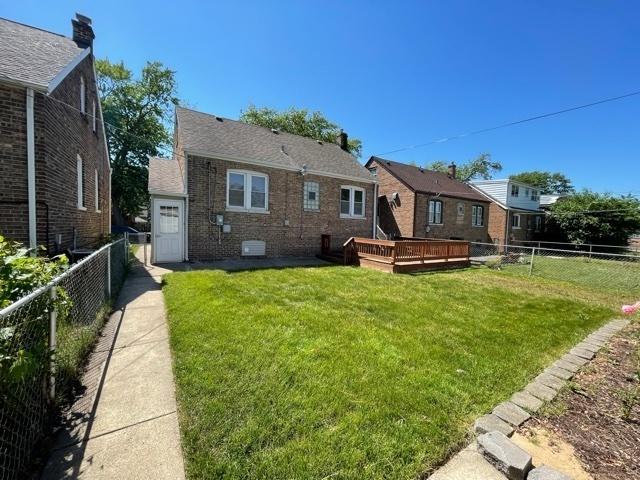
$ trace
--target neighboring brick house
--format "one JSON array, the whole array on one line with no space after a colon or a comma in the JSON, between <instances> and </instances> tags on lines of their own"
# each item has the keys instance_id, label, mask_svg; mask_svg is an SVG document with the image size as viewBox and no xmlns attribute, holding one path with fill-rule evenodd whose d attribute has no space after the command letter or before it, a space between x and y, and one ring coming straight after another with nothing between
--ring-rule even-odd
<instances>
[{"instance_id":1,"label":"neighboring brick house","mask_svg":"<svg viewBox=\"0 0 640 480\"><path fill-rule=\"evenodd\" d=\"M373 156L365 165L378 179L378 200L379 226L389 237L422 237L444 239L452 239L483 242L488 240L487 223L489 201L465 183L456 179L455 165L450 165L448 173L435 172L418 167Z\"/></svg>"},{"instance_id":2,"label":"neighboring brick house","mask_svg":"<svg viewBox=\"0 0 640 480\"><path fill-rule=\"evenodd\" d=\"M110 167L95 76L91 20L81 15L72 20L73 34L71 38L0 18L0 234L33 247L43 244L51 254L71 249L93 245L110 233Z\"/></svg>"},{"instance_id":3,"label":"neighboring brick house","mask_svg":"<svg viewBox=\"0 0 640 480\"><path fill-rule=\"evenodd\" d=\"M174 140L174 159L151 159L149 169L149 190L152 201L152 253L154 262L191 260L199 261L248 256L306 256L320 253L322 234L331 235L331 248L338 249L351 236L372 238L375 227L375 178L346 149L347 136L343 132L338 138L339 145L281 132L183 108L177 106Z\"/></svg>"},{"instance_id":4,"label":"neighboring brick house","mask_svg":"<svg viewBox=\"0 0 640 480\"><path fill-rule=\"evenodd\" d=\"M500 244L516 243L526 241L538 240L543 236L545 212L540 207L540 194L538 189L525 184L508 179L500 180L482 180L472 181L470 185L492 202L489 209L489 235L492 242Z\"/></svg>"}]
</instances>

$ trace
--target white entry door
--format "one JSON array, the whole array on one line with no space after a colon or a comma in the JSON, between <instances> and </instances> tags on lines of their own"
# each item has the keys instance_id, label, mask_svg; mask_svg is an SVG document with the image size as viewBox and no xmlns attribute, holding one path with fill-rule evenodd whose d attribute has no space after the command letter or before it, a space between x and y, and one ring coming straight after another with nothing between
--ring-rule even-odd
<instances>
[{"instance_id":1,"label":"white entry door","mask_svg":"<svg viewBox=\"0 0 640 480\"><path fill-rule=\"evenodd\" d=\"M184 260L183 251L183 212L184 202L181 200L155 199L154 204L154 230L155 240L154 245L156 262L180 262Z\"/></svg>"}]
</instances>

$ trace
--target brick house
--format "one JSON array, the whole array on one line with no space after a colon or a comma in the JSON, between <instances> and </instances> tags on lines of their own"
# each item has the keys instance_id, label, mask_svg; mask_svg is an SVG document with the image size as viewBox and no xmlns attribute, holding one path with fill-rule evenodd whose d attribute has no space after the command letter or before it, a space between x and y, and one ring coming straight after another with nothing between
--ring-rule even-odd
<instances>
[{"instance_id":1,"label":"brick house","mask_svg":"<svg viewBox=\"0 0 640 480\"><path fill-rule=\"evenodd\" d=\"M378 181L378 198L379 226L389 237L424 237L485 242L488 238L487 221L489 201L467 184L457 179L455 165L450 165L448 173L431 171L418 167L373 156L368 161L365 167L375 174Z\"/></svg>"},{"instance_id":2,"label":"brick house","mask_svg":"<svg viewBox=\"0 0 640 480\"><path fill-rule=\"evenodd\" d=\"M543 234L545 213L540 207L540 193L538 189L528 185L508 179L500 180L477 180L471 182L472 187L491 201L489 209L489 235L491 242L500 244L539 240Z\"/></svg>"},{"instance_id":3,"label":"brick house","mask_svg":"<svg viewBox=\"0 0 640 480\"><path fill-rule=\"evenodd\" d=\"M77 14L72 21L72 38L0 18L0 234L33 247L44 245L51 254L69 249L93 245L110 232L110 167L94 68L93 43L94 35L89 18Z\"/></svg>"},{"instance_id":4,"label":"brick house","mask_svg":"<svg viewBox=\"0 0 640 480\"><path fill-rule=\"evenodd\" d=\"M151 158L149 168L149 188L152 210L152 252L154 262L191 260L199 261L249 256L306 256L320 253L322 234L331 235L331 248L338 249L351 236L372 238L375 227L375 178L346 150L347 134L340 133L337 145L177 107L174 134L174 159Z\"/></svg>"}]
</instances>

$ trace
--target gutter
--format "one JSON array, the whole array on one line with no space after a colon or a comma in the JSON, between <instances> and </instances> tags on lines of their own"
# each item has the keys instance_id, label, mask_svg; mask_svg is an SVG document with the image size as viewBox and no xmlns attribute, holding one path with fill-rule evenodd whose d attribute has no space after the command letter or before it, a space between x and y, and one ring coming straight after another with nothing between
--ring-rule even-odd
<instances>
[{"instance_id":1,"label":"gutter","mask_svg":"<svg viewBox=\"0 0 640 480\"><path fill-rule=\"evenodd\" d=\"M33 256L37 254L36 196L35 148L34 103L34 91L31 87L26 89L26 117L27 139L27 172L28 194L28 213L29 247Z\"/></svg>"}]
</instances>

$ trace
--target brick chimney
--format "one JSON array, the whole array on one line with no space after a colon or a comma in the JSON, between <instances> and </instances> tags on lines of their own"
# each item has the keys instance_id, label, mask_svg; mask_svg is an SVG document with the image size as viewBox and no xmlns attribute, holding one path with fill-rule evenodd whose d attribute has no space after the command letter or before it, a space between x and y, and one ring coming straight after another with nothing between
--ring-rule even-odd
<instances>
[{"instance_id":1,"label":"brick chimney","mask_svg":"<svg viewBox=\"0 0 640 480\"><path fill-rule=\"evenodd\" d=\"M456 172L457 168L455 164L455 163L452 162L448 167L448 174L450 177L455 179L456 177Z\"/></svg>"},{"instance_id":2,"label":"brick chimney","mask_svg":"<svg viewBox=\"0 0 640 480\"><path fill-rule=\"evenodd\" d=\"M340 132L337 136L337 143L343 150L348 151L348 135L342 130L340 130Z\"/></svg>"},{"instance_id":3,"label":"brick chimney","mask_svg":"<svg viewBox=\"0 0 640 480\"><path fill-rule=\"evenodd\" d=\"M72 20L72 29L73 33L72 38L80 48L93 48L93 41L95 37L91 24L92 24L92 20L88 17L78 13L76 13L76 18Z\"/></svg>"}]
</instances>

